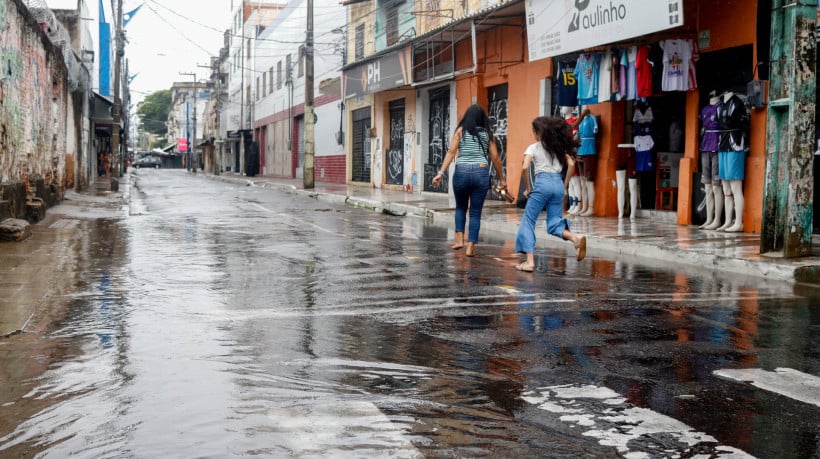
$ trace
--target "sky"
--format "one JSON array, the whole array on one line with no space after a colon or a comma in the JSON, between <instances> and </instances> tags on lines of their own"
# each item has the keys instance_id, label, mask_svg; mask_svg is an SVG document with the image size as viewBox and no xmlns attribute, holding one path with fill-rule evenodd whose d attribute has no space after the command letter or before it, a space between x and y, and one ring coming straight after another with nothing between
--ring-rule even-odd
<instances>
[{"instance_id":1,"label":"sky","mask_svg":"<svg viewBox=\"0 0 820 459\"><path fill-rule=\"evenodd\" d=\"M130 73L134 77L130 85L134 106L147 95L158 90L169 89L175 81L192 82L194 77L190 75L180 75L179 73L196 73L197 79L207 79L210 70L198 67L210 65L210 56L216 56L223 45L224 31L231 26L230 0L123 0L123 12L127 13L142 4L142 6L125 27L127 40L125 56L128 61Z\"/></svg>"}]
</instances>

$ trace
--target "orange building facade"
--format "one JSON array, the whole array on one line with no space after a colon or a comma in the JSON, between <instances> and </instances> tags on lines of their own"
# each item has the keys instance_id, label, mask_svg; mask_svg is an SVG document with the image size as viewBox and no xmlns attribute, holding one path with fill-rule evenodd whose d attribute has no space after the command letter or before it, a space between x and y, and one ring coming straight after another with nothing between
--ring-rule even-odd
<instances>
[{"instance_id":1,"label":"orange building facade","mask_svg":"<svg viewBox=\"0 0 820 459\"><path fill-rule=\"evenodd\" d=\"M504 2L427 32L420 31L417 37L348 65L345 71L348 116L347 161L348 182L413 191L448 192L448 187L433 189L429 186L462 113L473 102L487 109L501 147L509 188L515 195L518 191L524 149L533 142L531 123L533 117L560 113L555 101L556 61L563 56L530 61L528 48L526 7L523 1ZM697 223L703 212L702 189L699 179L700 109L709 99L709 93L731 91L743 96L749 80L765 80L768 66L768 2L755 0L683 0L683 26L619 42L601 43L583 51L599 51L614 47L651 44L674 38L690 39L699 45L698 90L657 92L647 99L656 116L656 155L671 158L669 166L676 178L671 202L663 202L664 209L656 209L660 182L669 187L669 177L658 175L657 171L641 173L641 209L649 218L662 218L683 225ZM594 216L618 217L615 162L619 144L631 143L632 101L594 103L587 106L600 121L597 142L598 169L595 178ZM743 224L746 232L760 232L766 157L766 111L764 107L750 110L749 149L745 164ZM682 129L682 140L675 152L669 151L669 123L674 120ZM368 82L368 75L390 80L394 86L384 90L373 90L373 81ZM402 69L399 78L389 72L391 68Z\"/></svg>"}]
</instances>

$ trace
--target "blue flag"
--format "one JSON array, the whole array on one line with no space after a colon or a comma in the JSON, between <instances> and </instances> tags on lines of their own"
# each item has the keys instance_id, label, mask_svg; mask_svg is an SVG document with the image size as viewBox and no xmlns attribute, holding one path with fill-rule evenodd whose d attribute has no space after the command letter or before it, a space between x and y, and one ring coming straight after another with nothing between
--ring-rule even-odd
<instances>
[{"instance_id":1,"label":"blue flag","mask_svg":"<svg viewBox=\"0 0 820 459\"><path fill-rule=\"evenodd\" d=\"M140 5L134 9L128 12L123 15L123 26L124 28L137 12L144 4Z\"/></svg>"}]
</instances>

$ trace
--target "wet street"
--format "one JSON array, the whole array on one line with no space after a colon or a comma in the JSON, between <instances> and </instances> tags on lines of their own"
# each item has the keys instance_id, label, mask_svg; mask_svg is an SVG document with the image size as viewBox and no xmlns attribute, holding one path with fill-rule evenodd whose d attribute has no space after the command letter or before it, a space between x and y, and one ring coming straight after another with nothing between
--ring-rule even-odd
<instances>
[{"instance_id":1,"label":"wet street","mask_svg":"<svg viewBox=\"0 0 820 459\"><path fill-rule=\"evenodd\" d=\"M0 338L0 457L160 458L287 457L498 457L503 458L700 457L820 458L820 292L761 279L677 270L675 265L643 265L593 253L579 264L569 249L538 248L536 273L520 273L510 266L519 261L512 242L484 233L475 259L449 249L453 229L417 218L391 216L271 190L228 183L175 170L135 171L128 207L106 219L70 214L61 219L75 231L55 230L65 267L23 332ZM10 247L0 243L0 258Z\"/></svg>"}]
</instances>

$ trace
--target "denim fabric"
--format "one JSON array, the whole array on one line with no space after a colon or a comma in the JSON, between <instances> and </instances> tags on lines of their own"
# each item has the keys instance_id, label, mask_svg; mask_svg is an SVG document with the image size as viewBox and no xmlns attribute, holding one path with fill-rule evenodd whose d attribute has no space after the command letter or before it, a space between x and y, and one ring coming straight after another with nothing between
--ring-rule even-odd
<instances>
[{"instance_id":1,"label":"denim fabric","mask_svg":"<svg viewBox=\"0 0 820 459\"><path fill-rule=\"evenodd\" d=\"M524 215L520 224L516 239L516 252L530 253L534 252L536 242L535 229L536 222L545 206L547 211L546 222L547 233L563 239L563 231L569 229L569 222L563 218L562 202L564 194L563 182L559 173L540 173L536 177L532 191L529 195Z\"/></svg>"},{"instance_id":2,"label":"denim fabric","mask_svg":"<svg viewBox=\"0 0 820 459\"><path fill-rule=\"evenodd\" d=\"M455 232L464 232L468 208L470 218L469 225L468 242L478 242L482 210L489 188L489 164L456 164L452 182L456 202L455 219Z\"/></svg>"}]
</instances>

